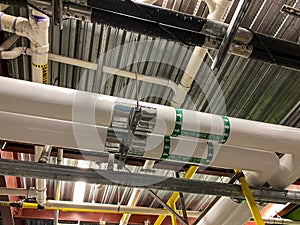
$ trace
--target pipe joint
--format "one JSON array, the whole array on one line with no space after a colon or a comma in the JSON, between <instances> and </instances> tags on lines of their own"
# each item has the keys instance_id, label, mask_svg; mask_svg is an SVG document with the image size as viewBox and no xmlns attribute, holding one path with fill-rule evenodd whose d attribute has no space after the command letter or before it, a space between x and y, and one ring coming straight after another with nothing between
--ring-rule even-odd
<instances>
[{"instance_id":1,"label":"pipe joint","mask_svg":"<svg viewBox=\"0 0 300 225\"><path fill-rule=\"evenodd\" d=\"M48 53L49 51L49 44L42 46L36 46L32 45L30 49L29 55L43 55Z\"/></svg>"}]
</instances>

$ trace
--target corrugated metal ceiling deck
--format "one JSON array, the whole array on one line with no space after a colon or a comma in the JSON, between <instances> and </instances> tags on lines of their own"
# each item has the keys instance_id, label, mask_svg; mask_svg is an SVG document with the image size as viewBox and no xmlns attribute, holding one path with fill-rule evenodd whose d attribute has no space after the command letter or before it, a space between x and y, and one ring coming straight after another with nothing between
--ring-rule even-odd
<instances>
[{"instance_id":1,"label":"corrugated metal ceiling deck","mask_svg":"<svg viewBox=\"0 0 300 225\"><path fill-rule=\"evenodd\" d=\"M93 24L73 19L64 21L64 28L61 32L57 27L51 27L50 38L50 52L61 55L97 63L99 67L96 71L50 61L49 66L50 83L55 85L126 98L135 99L135 86L130 79L102 72L102 65L118 68L122 65L126 65L123 70L135 72L136 68L138 73L168 79L178 84L191 55L193 48L182 44L137 34L99 24ZM283 123L289 126L300 127L299 117L300 83L300 72L270 64L231 55L227 56L219 72L215 76L222 90L226 105L226 113L230 116L274 123ZM300 31L300 19L279 12L281 7L286 1L257 0L253 1L242 25L253 30L294 42L299 41ZM209 67L212 59L206 57L189 92L183 107L194 110L218 113L224 110L216 103L214 108L210 109L206 98L219 99L215 95L216 87L211 86L210 79L212 72ZM127 204L132 190L128 188L106 186L97 191L94 185L89 185L85 194L85 201L92 201L104 203L116 203ZM139 81L139 98L145 101L161 104L169 104L173 94L170 88L155 84ZM19 79L30 80L30 60L26 55L12 61L11 68L11 76ZM188 209L202 210L211 198L206 196L186 195L185 199ZM73 183L63 182L61 193L63 200L72 200ZM101 58L106 52L127 43L134 43L135 48L124 49L120 48L112 55ZM159 207L158 203L145 196L139 201L139 205L155 207ZM220 181L225 183L226 179L212 176L196 175L196 179ZM13 8L9 9L10 13L26 16L26 10ZM53 196L55 182L48 181L48 196ZM170 194L159 190L157 194L166 201ZM300 1L288 1L289 5L300 8ZM33 179L26 179L25 188L34 184ZM167 176L174 176L172 171L157 171ZM29 45L23 38L19 40L18 45ZM228 13L226 21L230 21L234 7ZM208 11L202 7L200 12L206 15ZM138 66L132 64L135 58L139 60ZM23 159L28 159L29 155L22 155ZM290 115L286 119L285 116L291 111ZM149 57L157 61L149 61ZM135 166L131 170L139 170ZM118 200L118 190L121 194ZM160 62L164 59L165 63Z\"/></svg>"}]
</instances>

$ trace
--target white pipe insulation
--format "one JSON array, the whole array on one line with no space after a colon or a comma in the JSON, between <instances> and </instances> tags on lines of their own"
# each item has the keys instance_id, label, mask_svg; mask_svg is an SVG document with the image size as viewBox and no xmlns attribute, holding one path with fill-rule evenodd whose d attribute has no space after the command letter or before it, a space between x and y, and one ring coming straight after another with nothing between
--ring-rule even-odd
<instances>
[{"instance_id":1,"label":"white pipe insulation","mask_svg":"<svg viewBox=\"0 0 300 225\"><path fill-rule=\"evenodd\" d=\"M122 104L126 104L130 107L136 107L136 101L69 89L7 78L0 76L0 110L9 117L15 117L17 113L24 118L24 122L39 116L39 120L49 122L52 118L54 124L69 123L79 123L85 126L91 125L104 132L111 124L113 114L116 109L116 105ZM284 126L252 121L215 115L183 109L181 110L166 106L147 103L141 103L143 106L152 108L156 110L156 115L155 126L152 135L172 135L178 117L181 127L177 135L181 138L197 140L201 139L206 140L208 138L221 141L227 138L225 145L257 149L274 152L279 152L297 154L300 146L300 129ZM65 147L76 147L74 145Z\"/></svg>"},{"instance_id":2,"label":"white pipe insulation","mask_svg":"<svg viewBox=\"0 0 300 225\"><path fill-rule=\"evenodd\" d=\"M83 209L92 211L95 210L104 211L110 213L115 213L117 212L121 214L124 213L131 213L149 215L169 215L169 211L167 209L159 208L153 208L136 206L118 205L109 204L91 203L75 203L71 201L62 201L48 200L45 204L46 209L47 208L55 209L60 209L62 208L67 209L72 212L72 209L77 210ZM201 213L197 211L187 211L188 216L194 218L198 217ZM178 210L179 215L183 214L181 210Z\"/></svg>"},{"instance_id":3,"label":"white pipe insulation","mask_svg":"<svg viewBox=\"0 0 300 225\"><path fill-rule=\"evenodd\" d=\"M118 105L121 101L135 107L134 101L52 86L39 84L15 79L0 77L0 122L6 129L0 129L0 139L14 141L69 148L77 148L98 151L104 151L108 130L112 120L112 115L115 109L114 105ZM233 136L237 137L232 141L236 146L223 145L214 140L209 145L202 139L196 138L199 133L204 137L207 132L214 132L214 136L220 135L229 128L224 129L224 122L221 116L183 110L181 118L183 117L181 129L186 135L193 134L189 137L179 135L170 137L170 142L165 142L167 135L172 135L176 122L176 113L179 111L171 107L146 103L140 104L157 110L155 126L153 132L147 134L147 140L144 152L139 156L145 158L189 162L193 164L209 164L220 167L250 170L262 174L261 179L255 179L255 183L259 183L267 177L271 176L277 171L279 163L276 155L272 152L259 151L254 149L242 148L237 140L241 135L235 132L233 125L238 126L240 121L247 127L254 123L259 125L266 141L259 145L255 134L248 133L249 145L264 147L270 151L275 151L266 145L271 140L277 141L270 132L275 128L283 133L273 133L291 142L287 149L293 149L293 142L299 142L298 137L300 129L248 121L238 120L234 118L228 118L230 127L228 142ZM291 133L285 138L286 132ZM244 132L249 131L244 128Z\"/></svg>"},{"instance_id":4,"label":"white pipe insulation","mask_svg":"<svg viewBox=\"0 0 300 225\"><path fill-rule=\"evenodd\" d=\"M280 160L280 165L276 175L274 174L269 180L268 178L268 183L273 187L275 187L281 189L287 188L288 186L297 180L300 176L300 154L292 154L294 155L288 154L284 154Z\"/></svg>"}]
</instances>

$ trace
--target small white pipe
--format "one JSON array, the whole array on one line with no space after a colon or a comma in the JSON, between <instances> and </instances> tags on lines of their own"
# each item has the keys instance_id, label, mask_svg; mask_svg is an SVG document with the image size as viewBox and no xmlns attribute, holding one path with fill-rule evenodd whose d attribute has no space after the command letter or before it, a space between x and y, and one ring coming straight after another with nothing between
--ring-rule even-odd
<instances>
[{"instance_id":1,"label":"small white pipe","mask_svg":"<svg viewBox=\"0 0 300 225\"><path fill-rule=\"evenodd\" d=\"M193 82L202 63L206 55L207 51L208 50L200 47L195 47L193 51L192 55L188 63L185 71L180 81L180 83L178 87L178 91L174 94L172 99L171 100L171 105L175 107L181 107L186 97L186 95L190 89ZM227 0L205 0L205 1L208 6L209 10L209 14L207 18L218 21L221 21L226 12L226 11L230 5L231 1Z\"/></svg>"},{"instance_id":2,"label":"small white pipe","mask_svg":"<svg viewBox=\"0 0 300 225\"><path fill-rule=\"evenodd\" d=\"M157 208L141 207L137 206L115 205L110 204L90 203L86 203L74 204L74 202L68 201L61 201L49 200L43 205L46 207L59 208L76 209L97 210L108 211L114 213L118 212L119 213L135 213L147 215L169 215L169 211L167 209ZM200 212L196 211L187 211L188 216L194 218L195 218L200 215ZM181 216L183 212L179 210L178 212Z\"/></svg>"},{"instance_id":3,"label":"small white pipe","mask_svg":"<svg viewBox=\"0 0 300 225\"><path fill-rule=\"evenodd\" d=\"M36 200L38 204L43 205L45 202L47 198L46 192L47 188L46 186L47 184L45 179L36 179L36 191L37 193ZM39 146L35 146L35 162L38 162L40 158L41 154L43 150L43 147Z\"/></svg>"},{"instance_id":4,"label":"small white pipe","mask_svg":"<svg viewBox=\"0 0 300 225\"><path fill-rule=\"evenodd\" d=\"M60 199L61 183L60 179L59 181L58 179L56 182L55 196L55 200L59 201ZM57 165L61 165L62 164L63 156L63 149L59 148L57 152ZM59 225L58 220L59 222L59 210L55 210L54 213L54 220L53 224L55 225Z\"/></svg>"},{"instance_id":5,"label":"small white pipe","mask_svg":"<svg viewBox=\"0 0 300 225\"><path fill-rule=\"evenodd\" d=\"M300 177L300 154L296 154L292 155L290 154L285 154L280 160L280 165L278 170L276 174L269 179L268 182L272 187L276 188L283 189L287 187L294 182Z\"/></svg>"},{"instance_id":6,"label":"small white pipe","mask_svg":"<svg viewBox=\"0 0 300 225\"><path fill-rule=\"evenodd\" d=\"M216 20L218 20L218 21L222 19L231 3L231 1L229 0L204 0L204 1L207 5L209 9L210 14L206 17L209 19Z\"/></svg>"},{"instance_id":7,"label":"small white pipe","mask_svg":"<svg viewBox=\"0 0 300 225\"><path fill-rule=\"evenodd\" d=\"M25 53L27 48L25 47L16 47L11 50L9 51L1 51L0 54L0 58L3 59L14 59Z\"/></svg>"},{"instance_id":8,"label":"small white pipe","mask_svg":"<svg viewBox=\"0 0 300 225\"><path fill-rule=\"evenodd\" d=\"M263 221L268 224L278 224L287 225L291 224L296 225L300 225L300 221L295 221L287 219L281 218L263 218Z\"/></svg>"},{"instance_id":9,"label":"small white pipe","mask_svg":"<svg viewBox=\"0 0 300 225\"><path fill-rule=\"evenodd\" d=\"M26 189L16 188L10 188L0 187L0 195L18 196L23 196L28 198L32 198L36 197L37 193L35 189L33 188Z\"/></svg>"},{"instance_id":10,"label":"small white pipe","mask_svg":"<svg viewBox=\"0 0 300 225\"><path fill-rule=\"evenodd\" d=\"M30 46L32 53L32 81L35 82L46 84L48 83L48 55L49 47L48 36L49 20L48 16L45 15L37 11L33 10L32 10L30 15L29 22L32 28L33 32L33 33L37 35L37 43L36 43L31 40L30 45Z\"/></svg>"}]
</instances>

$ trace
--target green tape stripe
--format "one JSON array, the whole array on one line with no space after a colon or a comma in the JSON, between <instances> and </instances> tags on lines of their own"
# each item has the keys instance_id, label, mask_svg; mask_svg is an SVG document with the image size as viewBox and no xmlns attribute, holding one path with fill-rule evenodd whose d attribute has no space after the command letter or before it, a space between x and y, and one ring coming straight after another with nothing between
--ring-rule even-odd
<instances>
[{"instance_id":1,"label":"green tape stripe","mask_svg":"<svg viewBox=\"0 0 300 225\"><path fill-rule=\"evenodd\" d=\"M224 125L223 138L224 139L220 142L223 144L226 143L227 139L228 140L230 133L230 122L228 117L224 116L222 116L223 121Z\"/></svg>"},{"instance_id":2,"label":"green tape stripe","mask_svg":"<svg viewBox=\"0 0 300 225\"><path fill-rule=\"evenodd\" d=\"M205 165L209 165L211 162L213 158L214 154L214 148L213 144L209 142L207 143L208 147L208 151L207 158L200 158L185 156L178 155L174 154L170 154L170 136L165 136L164 139L164 146L163 153L161 157L161 159L165 159L177 161L187 162L201 164Z\"/></svg>"},{"instance_id":3,"label":"green tape stripe","mask_svg":"<svg viewBox=\"0 0 300 225\"><path fill-rule=\"evenodd\" d=\"M222 116L224 127L223 135L212 134L199 132L192 131L186 130L181 130L181 135L184 136L192 137L202 139L217 141L220 143L224 144L227 140L230 134L230 122L227 116Z\"/></svg>"},{"instance_id":4,"label":"green tape stripe","mask_svg":"<svg viewBox=\"0 0 300 225\"><path fill-rule=\"evenodd\" d=\"M172 136L177 136L181 134L181 130L183 117L182 109L177 108L175 109L176 113L176 119L175 126L173 131Z\"/></svg>"}]
</instances>

